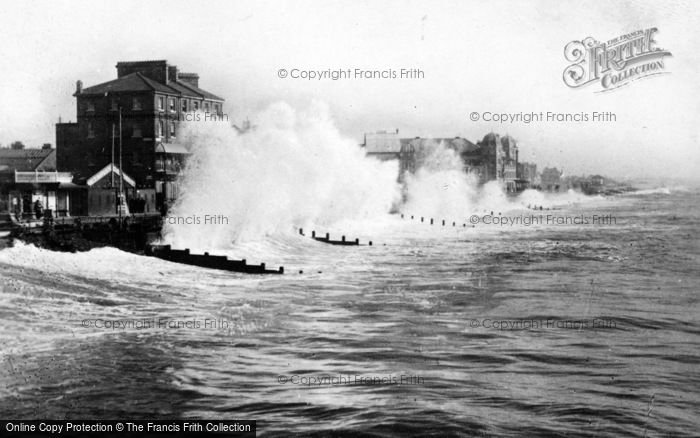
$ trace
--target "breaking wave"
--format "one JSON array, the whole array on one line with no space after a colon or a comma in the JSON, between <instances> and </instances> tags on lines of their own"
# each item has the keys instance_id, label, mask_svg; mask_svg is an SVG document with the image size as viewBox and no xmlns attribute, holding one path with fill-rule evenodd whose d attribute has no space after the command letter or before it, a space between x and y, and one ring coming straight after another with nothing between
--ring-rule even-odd
<instances>
[{"instance_id":1,"label":"breaking wave","mask_svg":"<svg viewBox=\"0 0 700 438\"><path fill-rule=\"evenodd\" d=\"M384 223L391 211L428 216L459 219L481 212L502 212L531 207L553 208L596 198L572 191L554 194L528 190L515 197L507 196L499 183L494 181L480 186L475 176L465 173L463 162L456 152L440 143L430 145L419 153L420 166L415 174L406 174L403 190L397 180L398 162L382 161L368 157L355 141L343 137L334 124L325 105L315 102L307 110L299 111L284 103L276 103L255 117L256 126L242 134L225 122L191 122L183 124L180 141L192 153L181 177L181 192L164 226L164 240L177 247L200 248L225 248L273 235L287 234L297 229L353 229L353 224ZM225 223L204 224L204 215L225 217ZM199 223L178 223L177 218L199 218Z\"/></svg>"},{"instance_id":2,"label":"breaking wave","mask_svg":"<svg viewBox=\"0 0 700 438\"><path fill-rule=\"evenodd\" d=\"M325 105L316 102L301 113L283 102L271 106L255 118L256 127L241 135L225 122L191 122L184 125L184 144L192 154L182 177L181 194L168 215L173 218L209 215L223 215L228 223L224 225L194 225L165 223L164 240L177 246L220 247L235 242L257 239L266 235L288 232L299 227L325 227L342 220L360 220L387 214L399 197L399 189L396 179L398 170L396 162L380 162L366 158L363 150L353 141L342 136L335 126Z\"/></svg>"}]
</instances>

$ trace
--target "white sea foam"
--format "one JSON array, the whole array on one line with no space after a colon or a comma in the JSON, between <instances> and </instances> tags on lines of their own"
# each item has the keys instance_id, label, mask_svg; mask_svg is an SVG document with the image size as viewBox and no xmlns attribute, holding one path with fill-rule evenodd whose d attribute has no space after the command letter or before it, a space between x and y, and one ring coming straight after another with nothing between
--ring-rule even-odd
<instances>
[{"instance_id":1,"label":"white sea foam","mask_svg":"<svg viewBox=\"0 0 700 438\"><path fill-rule=\"evenodd\" d=\"M182 177L182 193L169 215L179 217L210 215L223 215L229 220L227 225L165 225L165 240L179 247L216 248L277 233L287 233L297 228L327 227L339 221L351 219L360 220L387 214L398 199L397 163L368 159L355 141L343 137L335 127L324 104L315 103L305 111L298 111L283 103L273 105L254 119L257 127L244 134L239 134L226 123L209 123L195 122L184 124L184 145L193 153Z\"/></svg>"},{"instance_id":2,"label":"white sea foam","mask_svg":"<svg viewBox=\"0 0 700 438\"><path fill-rule=\"evenodd\" d=\"M507 197L501 184L494 181L479 186L476 176L464 173L464 165L458 153L436 142L418 152L419 168L415 174L407 174L401 200L401 187L397 181L398 164L396 160L384 162L367 156L354 140L343 137L336 128L325 105L314 102L307 110L299 111L284 103L276 103L254 118L256 127L241 135L226 122L184 122L179 139L192 154L181 177L182 191L168 216L176 218L199 217L199 225L165 221L164 240L176 247L186 247L194 250L223 249L262 239L266 236L289 234L299 229L346 232L353 238L370 224L388 224L387 215L397 207L402 213L460 221L472 214L508 211L536 207L551 208L598 199L572 191L554 194L528 190L515 197ZM226 217L226 224L204 224L205 215Z\"/></svg>"}]
</instances>

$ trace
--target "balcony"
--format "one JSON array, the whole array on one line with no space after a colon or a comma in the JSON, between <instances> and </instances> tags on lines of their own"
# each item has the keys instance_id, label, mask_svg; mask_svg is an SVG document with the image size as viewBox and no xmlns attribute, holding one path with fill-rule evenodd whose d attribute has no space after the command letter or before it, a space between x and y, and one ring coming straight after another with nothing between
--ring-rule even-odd
<instances>
[{"instance_id":1,"label":"balcony","mask_svg":"<svg viewBox=\"0 0 700 438\"><path fill-rule=\"evenodd\" d=\"M169 159L156 158L154 170L155 172L167 175L176 175L180 173L182 169L180 162Z\"/></svg>"}]
</instances>

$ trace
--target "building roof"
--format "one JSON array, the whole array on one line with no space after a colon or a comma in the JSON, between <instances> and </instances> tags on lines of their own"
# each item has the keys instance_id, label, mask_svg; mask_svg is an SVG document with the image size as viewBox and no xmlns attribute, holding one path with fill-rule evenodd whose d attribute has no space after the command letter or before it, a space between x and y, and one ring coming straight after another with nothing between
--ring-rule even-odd
<instances>
[{"instance_id":1,"label":"building roof","mask_svg":"<svg viewBox=\"0 0 700 438\"><path fill-rule=\"evenodd\" d=\"M401 140L399 137L398 133L392 132L389 133L385 132L380 132L376 133L371 133L365 134L365 141L364 145L367 153L400 153L401 149Z\"/></svg>"},{"instance_id":2,"label":"building roof","mask_svg":"<svg viewBox=\"0 0 700 438\"><path fill-rule=\"evenodd\" d=\"M0 148L0 172L26 171L45 170L56 170L56 149L10 149Z\"/></svg>"},{"instance_id":3,"label":"building roof","mask_svg":"<svg viewBox=\"0 0 700 438\"><path fill-rule=\"evenodd\" d=\"M376 133L369 133L365 135L365 146L367 153L400 153L403 146L412 145L416 148L424 147L429 144L438 144L442 143L446 147L453 149L460 153L465 152L470 152L478 149L478 146L466 139L460 137L446 138L423 138L419 137L413 138L400 138L397 132L380 132Z\"/></svg>"},{"instance_id":4,"label":"building roof","mask_svg":"<svg viewBox=\"0 0 700 438\"><path fill-rule=\"evenodd\" d=\"M166 94L215 100L224 101L224 99L204 90L182 81L168 81L167 85L149 78L138 72L134 72L116 79L100 84L86 88L81 91L80 95L104 95L113 92L153 91Z\"/></svg>"},{"instance_id":5,"label":"building roof","mask_svg":"<svg viewBox=\"0 0 700 438\"><path fill-rule=\"evenodd\" d=\"M154 149L156 153L180 154L191 154L183 145L175 143L164 143L160 142L156 144Z\"/></svg>"},{"instance_id":6,"label":"building roof","mask_svg":"<svg viewBox=\"0 0 700 438\"><path fill-rule=\"evenodd\" d=\"M224 101L224 99L204 90L184 81L178 81L171 81L167 84L171 87L177 89L181 91L183 95L191 95L195 92L195 96L200 96L206 99Z\"/></svg>"},{"instance_id":7,"label":"building roof","mask_svg":"<svg viewBox=\"0 0 700 438\"><path fill-rule=\"evenodd\" d=\"M92 186L106 176L111 174L112 170L116 176L120 176L122 173L117 165L110 164L112 163L108 164L99 171L89 178L86 182L86 186ZM135 187L136 185L134 180L125 173L124 172L123 177L124 181L128 184Z\"/></svg>"},{"instance_id":8,"label":"building roof","mask_svg":"<svg viewBox=\"0 0 700 438\"><path fill-rule=\"evenodd\" d=\"M427 146L428 145L437 145L442 144L446 147L454 150L460 153L465 152L471 152L480 148L475 144L466 139L460 137L448 138L418 138L413 138L415 139L405 138L400 140L402 145L406 145L410 144L418 148Z\"/></svg>"}]
</instances>

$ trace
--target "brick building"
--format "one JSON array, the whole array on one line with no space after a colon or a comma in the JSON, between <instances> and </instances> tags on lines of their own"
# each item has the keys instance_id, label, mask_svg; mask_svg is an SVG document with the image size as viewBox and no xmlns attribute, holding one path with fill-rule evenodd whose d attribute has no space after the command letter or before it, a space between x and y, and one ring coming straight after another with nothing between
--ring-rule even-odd
<instances>
[{"instance_id":1,"label":"brick building","mask_svg":"<svg viewBox=\"0 0 700 438\"><path fill-rule=\"evenodd\" d=\"M83 89L81 80L76 85L77 123L57 123L56 130L57 165L59 171L68 171L74 173L74 182L81 185L112 162L112 145L114 141L115 165L119 165L119 144L121 139L123 171L134 180L137 197L151 201L161 210L174 201L178 191L176 177L183 165L188 151L177 142L179 121L188 119L187 113L200 111L215 118L223 115L223 99L199 87L199 76L194 73L183 73L165 60L154 61L120 62L116 65L117 79Z\"/></svg>"}]
</instances>

